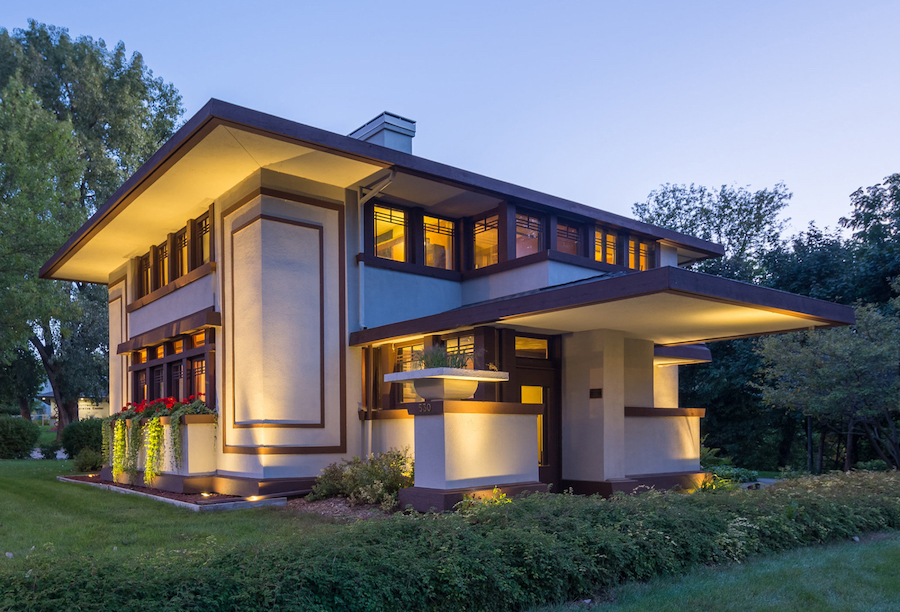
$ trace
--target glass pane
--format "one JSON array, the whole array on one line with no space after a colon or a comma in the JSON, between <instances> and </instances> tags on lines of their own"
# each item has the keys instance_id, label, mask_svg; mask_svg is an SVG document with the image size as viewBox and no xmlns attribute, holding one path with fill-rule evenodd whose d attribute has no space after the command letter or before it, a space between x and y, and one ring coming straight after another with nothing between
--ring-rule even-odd
<instances>
[{"instance_id":1,"label":"glass pane","mask_svg":"<svg viewBox=\"0 0 900 612\"><path fill-rule=\"evenodd\" d=\"M476 269L492 265L498 263L499 247L498 220L498 216L492 216L485 219L475 222L474 231L474 266Z\"/></svg>"},{"instance_id":2,"label":"glass pane","mask_svg":"<svg viewBox=\"0 0 900 612\"><path fill-rule=\"evenodd\" d=\"M544 404L544 388L539 386L521 386L521 402L527 404ZM545 441L546 439L546 424L543 414L539 414L537 421L537 431L538 453L539 465L542 466L546 465Z\"/></svg>"},{"instance_id":3,"label":"glass pane","mask_svg":"<svg viewBox=\"0 0 900 612\"><path fill-rule=\"evenodd\" d=\"M168 256L168 247L167 243L164 243L158 247L157 254L157 271L159 282L159 286L161 287L169 283Z\"/></svg>"},{"instance_id":4,"label":"glass pane","mask_svg":"<svg viewBox=\"0 0 900 612\"><path fill-rule=\"evenodd\" d=\"M151 281L150 277L151 271L149 254L141 257L139 264L139 295L142 297L150 293Z\"/></svg>"},{"instance_id":5,"label":"glass pane","mask_svg":"<svg viewBox=\"0 0 900 612\"><path fill-rule=\"evenodd\" d=\"M192 344L194 348L206 345L205 344L205 332L200 332L192 335Z\"/></svg>"},{"instance_id":6,"label":"glass pane","mask_svg":"<svg viewBox=\"0 0 900 612\"><path fill-rule=\"evenodd\" d=\"M566 253L573 255L580 255L580 229L576 226L560 223L557 226L557 249L559 252Z\"/></svg>"},{"instance_id":7,"label":"glass pane","mask_svg":"<svg viewBox=\"0 0 900 612\"><path fill-rule=\"evenodd\" d=\"M186 397L184 385L185 381L184 376L184 368L182 363L176 363L171 365L171 395L179 400L185 399Z\"/></svg>"},{"instance_id":8,"label":"glass pane","mask_svg":"<svg viewBox=\"0 0 900 612\"><path fill-rule=\"evenodd\" d=\"M153 382L152 391L152 395L151 399L158 399L165 396L164 383L164 368L162 366L152 369L152 375Z\"/></svg>"},{"instance_id":9,"label":"glass pane","mask_svg":"<svg viewBox=\"0 0 900 612\"><path fill-rule=\"evenodd\" d=\"M197 231L199 243L198 256L199 260L199 264L204 264L210 262L210 227L208 217L197 221Z\"/></svg>"},{"instance_id":10,"label":"glass pane","mask_svg":"<svg viewBox=\"0 0 900 612\"><path fill-rule=\"evenodd\" d=\"M133 364L141 364L146 363L147 359L147 349L142 349L135 352L133 356Z\"/></svg>"},{"instance_id":11,"label":"glass pane","mask_svg":"<svg viewBox=\"0 0 900 612\"><path fill-rule=\"evenodd\" d=\"M176 259L175 264L175 274L179 277L185 275L188 271L188 241L186 233L183 229L176 237L175 242L176 253L175 254Z\"/></svg>"},{"instance_id":12,"label":"glass pane","mask_svg":"<svg viewBox=\"0 0 900 612\"><path fill-rule=\"evenodd\" d=\"M158 346L153 349L155 358L158 359L162 359L165 355L164 345L159 345L161 346Z\"/></svg>"},{"instance_id":13,"label":"glass pane","mask_svg":"<svg viewBox=\"0 0 900 612\"><path fill-rule=\"evenodd\" d=\"M640 254L639 269L642 271L648 270L655 267L655 248L653 244L646 242L640 242Z\"/></svg>"},{"instance_id":14,"label":"glass pane","mask_svg":"<svg viewBox=\"0 0 900 612\"><path fill-rule=\"evenodd\" d=\"M190 362L190 391L192 395L198 395L205 396L206 387L205 366L205 358L194 358Z\"/></svg>"},{"instance_id":15,"label":"glass pane","mask_svg":"<svg viewBox=\"0 0 900 612\"><path fill-rule=\"evenodd\" d=\"M445 348L448 354L462 354L474 356L475 348L474 335L469 335L448 339L445 343ZM474 359L469 359L464 367L467 369L474 369Z\"/></svg>"},{"instance_id":16,"label":"glass pane","mask_svg":"<svg viewBox=\"0 0 900 612\"><path fill-rule=\"evenodd\" d=\"M178 354L184 351L184 339L174 340L173 345L173 354Z\"/></svg>"},{"instance_id":17,"label":"glass pane","mask_svg":"<svg viewBox=\"0 0 900 612\"><path fill-rule=\"evenodd\" d=\"M540 218L525 214L516 214L516 258L539 252L542 248L542 223Z\"/></svg>"},{"instance_id":18,"label":"glass pane","mask_svg":"<svg viewBox=\"0 0 900 612\"><path fill-rule=\"evenodd\" d=\"M412 358L414 353L424 351L424 343L397 348L397 362L395 371L400 372L412 371L413 367ZM416 393L412 382L401 383L401 402L405 403L410 402L420 402L424 400Z\"/></svg>"},{"instance_id":19,"label":"glass pane","mask_svg":"<svg viewBox=\"0 0 900 612\"><path fill-rule=\"evenodd\" d=\"M446 220L425 216L424 221L425 245L425 265L448 270L453 270L454 254L454 223Z\"/></svg>"},{"instance_id":20,"label":"glass pane","mask_svg":"<svg viewBox=\"0 0 900 612\"><path fill-rule=\"evenodd\" d=\"M516 336L515 341L515 352L517 357L522 357L540 359L548 359L548 339L542 339Z\"/></svg>"},{"instance_id":21,"label":"glass pane","mask_svg":"<svg viewBox=\"0 0 900 612\"><path fill-rule=\"evenodd\" d=\"M135 402L140 402L147 398L147 388L146 369L135 373L134 381L133 400Z\"/></svg>"},{"instance_id":22,"label":"glass pane","mask_svg":"<svg viewBox=\"0 0 900 612\"><path fill-rule=\"evenodd\" d=\"M618 240L617 236L614 232L604 231L606 250L606 258L604 262L615 265L619 265L617 258L617 246Z\"/></svg>"},{"instance_id":23,"label":"glass pane","mask_svg":"<svg viewBox=\"0 0 900 612\"><path fill-rule=\"evenodd\" d=\"M375 254L379 257L400 262L406 262L406 228L407 220L405 211L381 206L374 206L375 242Z\"/></svg>"}]
</instances>

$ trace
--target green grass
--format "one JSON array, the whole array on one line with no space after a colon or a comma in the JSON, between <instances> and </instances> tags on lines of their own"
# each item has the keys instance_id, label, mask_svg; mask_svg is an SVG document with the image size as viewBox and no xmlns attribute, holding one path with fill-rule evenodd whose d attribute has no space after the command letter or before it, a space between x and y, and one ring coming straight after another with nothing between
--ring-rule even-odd
<instances>
[{"instance_id":1,"label":"green grass","mask_svg":"<svg viewBox=\"0 0 900 612\"><path fill-rule=\"evenodd\" d=\"M7 552L13 553L13 562L20 560L32 549L60 556L83 554L100 557L114 556L125 562L143 554L161 554L174 549L185 550L200 549L212 542L240 544L258 542L261 537L275 541L308 533L339 529L337 525L316 515L275 507L208 513L199 513L138 496L124 495L87 486L57 481L55 476L72 474L72 461L0 460L0 561L8 562L2 555Z\"/></svg>"},{"instance_id":2,"label":"green grass","mask_svg":"<svg viewBox=\"0 0 900 612\"><path fill-rule=\"evenodd\" d=\"M51 427L48 425L39 425L41 431L39 439L37 445L40 446L51 443L57 439L57 431L51 431Z\"/></svg>"},{"instance_id":3,"label":"green grass","mask_svg":"<svg viewBox=\"0 0 900 612\"><path fill-rule=\"evenodd\" d=\"M735 611L741 612L806 610L819 612L882 611L900 611L900 582L897 571L900 566L900 535L892 532L862 539L862 543L850 542L797 550L769 557L753 559L742 565L714 568L699 568L682 577L655 578L647 583L628 583L594 599L591 604L575 603L539 608L540 612L571 612L575 610L592 610L600 612Z\"/></svg>"}]
</instances>

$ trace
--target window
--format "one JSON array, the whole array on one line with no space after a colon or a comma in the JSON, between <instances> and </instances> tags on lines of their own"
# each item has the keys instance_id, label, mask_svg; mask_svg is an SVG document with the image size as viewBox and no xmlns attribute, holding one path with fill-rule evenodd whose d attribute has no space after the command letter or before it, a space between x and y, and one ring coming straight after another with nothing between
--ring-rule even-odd
<instances>
[{"instance_id":1,"label":"window","mask_svg":"<svg viewBox=\"0 0 900 612\"><path fill-rule=\"evenodd\" d=\"M133 359L133 364L142 364L147 362L148 358L147 353L147 349L142 349L134 352Z\"/></svg>"},{"instance_id":2,"label":"window","mask_svg":"<svg viewBox=\"0 0 900 612\"><path fill-rule=\"evenodd\" d=\"M473 334L446 339L445 344L445 349L448 354L462 354L470 357L465 366L466 369L474 369L475 339Z\"/></svg>"},{"instance_id":3,"label":"window","mask_svg":"<svg viewBox=\"0 0 900 612\"><path fill-rule=\"evenodd\" d=\"M595 250L594 257L596 261L615 265L619 265L617 261L617 234L609 229L597 225L595 232Z\"/></svg>"},{"instance_id":4,"label":"window","mask_svg":"<svg viewBox=\"0 0 900 612\"><path fill-rule=\"evenodd\" d=\"M581 232L580 227L566 223L560 222L557 225L557 251L574 255L581 255Z\"/></svg>"},{"instance_id":5,"label":"window","mask_svg":"<svg viewBox=\"0 0 900 612\"><path fill-rule=\"evenodd\" d=\"M548 341L547 339L516 336L515 341L515 353L516 357L522 357L536 359L548 359Z\"/></svg>"},{"instance_id":6,"label":"window","mask_svg":"<svg viewBox=\"0 0 900 612\"><path fill-rule=\"evenodd\" d=\"M473 264L475 269L486 267L498 263L499 259L499 225L498 216L494 215L475 222L474 227L474 260Z\"/></svg>"},{"instance_id":7,"label":"window","mask_svg":"<svg viewBox=\"0 0 900 612\"><path fill-rule=\"evenodd\" d=\"M375 253L377 257L399 262L407 261L406 251L407 215L405 211L398 209L382 206L374 206Z\"/></svg>"},{"instance_id":8,"label":"window","mask_svg":"<svg viewBox=\"0 0 900 612\"><path fill-rule=\"evenodd\" d=\"M151 371L152 382L151 399L158 399L166 396L165 389L164 366L153 367Z\"/></svg>"},{"instance_id":9,"label":"window","mask_svg":"<svg viewBox=\"0 0 900 612\"><path fill-rule=\"evenodd\" d=\"M192 358L189 362L190 370L190 382L189 395L206 395L206 370L205 357Z\"/></svg>"},{"instance_id":10,"label":"window","mask_svg":"<svg viewBox=\"0 0 900 612\"><path fill-rule=\"evenodd\" d=\"M165 397L173 397L179 400L183 400L190 395L200 393L206 394L213 382L208 373L209 359L213 358L215 347L215 335L212 329L174 337L171 341L162 344L137 350L132 353L132 365L128 368L132 373L133 387L131 393L132 401L153 400ZM214 396L208 399L211 407L215 403L214 388L209 392Z\"/></svg>"},{"instance_id":11,"label":"window","mask_svg":"<svg viewBox=\"0 0 900 612\"><path fill-rule=\"evenodd\" d=\"M173 349L173 354L179 354L183 352L185 343L184 339L179 339L174 341L172 345Z\"/></svg>"},{"instance_id":12,"label":"window","mask_svg":"<svg viewBox=\"0 0 900 612\"><path fill-rule=\"evenodd\" d=\"M424 343L404 346L397 349L396 365L395 372L405 372L413 370L413 354L424 350ZM422 401L421 397L417 395L412 382L401 383L400 401L404 403Z\"/></svg>"},{"instance_id":13,"label":"window","mask_svg":"<svg viewBox=\"0 0 900 612\"><path fill-rule=\"evenodd\" d=\"M655 243L648 241L639 239L635 237L631 237L629 241L628 267L635 270L644 271L656 267L656 260Z\"/></svg>"},{"instance_id":14,"label":"window","mask_svg":"<svg viewBox=\"0 0 900 612\"><path fill-rule=\"evenodd\" d=\"M168 254L168 244L165 242L157 247L157 254L156 269L158 282L157 287L162 287L169 283Z\"/></svg>"},{"instance_id":15,"label":"window","mask_svg":"<svg viewBox=\"0 0 900 612\"><path fill-rule=\"evenodd\" d=\"M171 364L170 369L170 378L171 382L170 391L170 395L178 399L182 399L186 398L188 394L185 393L185 386L184 365L181 361Z\"/></svg>"},{"instance_id":16,"label":"window","mask_svg":"<svg viewBox=\"0 0 900 612\"><path fill-rule=\"evenodd\" d=\"M530 214L516 213L516 256L517 258L529 255L543 250L543 223L541 218Z\"/></svg>"},{"instance_id":17,"label":"window","mask_svg":"<svg viewBox=\"0 0 900 612\"><path fill-rule=\"evenodd\" d=\"M151 353L155 359L161 359L165 357L165 352L164 345L160 345L152 349L151 348Z\"/></svg>"},{"instance_id":18,"label":"window","mask_svg":"<svg viewBox=\"0 0 900 612\"><path fill-rule=\"evenodd\" d=\"M424 216L425 263L426 266L450 270L454 269L454 242L455 226L454 222L433 217Z\"/></svg>"},{"instance_id":19,"label":"window","mask_svg":"<svg viewBox=\"0 0 900 612\"><path fill-rule=\"evenodd\" d=\"M176 278L180 277L187 274L189 266L189 257L187 232L185 228L176 234L175 239L175 251L174 255L175 259L174 272Z\"/></svg>"},{"instance_id":20,"label":"window","mask_svg":"<svg viewBox=\"0 0 900 612\"><path fill-rule=\"evenodd\" d=\"M195 348L200 347L205 345L206 336L205 332L200 332L192 335L191 337L192 347Z\"/></svg>"},{"instance_id":21,"label":"window","mask_svg":"<svg viewBox=\"0 0 900 612\"><path fill-rule=\"evenodd\" d=\"M134 373L134 385L133 394L134 402L138 403L146 399L147 399L147 370L142 370Z\"/></svg>"},{"instance_id":22,"label":"window","mask_svg":"<svg viewBox=\"0 0 900 612\"><path fill-rule=\"evenodd\" d=\"M151 273L150 258L149 253L140 258L138 265L138 281L137 279L139 297L143 297L151 292Z\"/></svg>"},{"instance_id":23,"label":"window","mask_svg":"<svg viewBox=\"0 0 900 612\"><path fill-rule=\"evenodd\" d=\"M197 232L197 265L207 264L210 260L210 239L211 241L209 215L207 214L197 220L196 230Z\"/></svg>"},{"instance_id":24,"label":"window","mask_svg":"<svg viewBox=\"0 0 900 612\"><path fill-rule=\"evenodd\" d=\"M546 427L547 421L544 414L538 414L538 425L537 429L538 441L538 452L539 466L547 466L546 450L547 446L547 431ZM544 404L544 388L539 386L532 386L521 386L521 399L522 403L531 404Z\"/></svg>"}]
</instances>

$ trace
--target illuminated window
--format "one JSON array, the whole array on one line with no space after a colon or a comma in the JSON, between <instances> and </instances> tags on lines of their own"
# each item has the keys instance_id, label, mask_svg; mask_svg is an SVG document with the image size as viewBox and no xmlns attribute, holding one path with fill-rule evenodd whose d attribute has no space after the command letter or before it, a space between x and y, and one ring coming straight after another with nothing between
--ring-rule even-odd
<instances>
[{"instance_id":1,"label":"illuminated window","mask_svg":"<svg viewBox=\"0 0 900 612\"><path fill-rule=\"evenodd\" d=\"M159 287L162 287L169 283L168 256L168 247L167 243L163 243L157 247L157 259L156 264L158 284Z\"/></svg>"},{"instance_id":2,"label":"illuminated window","mask_svg":"<svg viewBox=\"0 0 900 612\"><path fill-rule=\"evenodd\" d=\"M516 256L517 258L536 253L543 249L543 226L542 219L533 215L516 213Z\"/></svg>"},{"instance_id":3,"label":"illuminated window","mask_svg":"<svg viewBox=\"0 0 900 612\"><path fill-rule=\"evenodd\" d=\"M474 335L467 335L448 339L445 342L445 349L448 354L462 354L474 357L475 349L475 344ZM470 358L465 365L465 369L474 369L474 359Z\"/></svg>"},{"instance_id":4,"label":"illuminated window","mask_svg":"<svg viewBox=\"0 0 900 612\"><path fill-rule=\"evenodd\" d=\"M153 355L155 359L160 359L164 358L165 354L164 345L160 345L151 350Z\"/></svg>"},{"instance_id":5,"label":"illuminated window","mask_svg":"<svg viewBox=\"0 0 900 612\"><path fill-rule=\"evenodd\" d=\"M138 292L140 298L151 293L151 273L150 258L149 253L140 258L138 265Z\"/></svg>"},{"instance_id":6,"label":"illuminated window","mask_svg":"<svg viewBox=\"0 0 900 612\"><path fill-rule=\"evenodd\" d=\"M210 231L210 223L208 214L197 220L197 261L199 266L210 261L210 242L211 238Z\"/></svg>"},{"instance_id":7,"label":"illuminated window","mask_svg":"<svg viewBox=\"0 0 900 612\"><path fill-rule=\"evenodd\" d=\"M170 376L171 382L170 391L170 395L180 400L186 398L185 387L184 364L181 362L171 364L170 369Z\"/></svg>"},{"instance_id":8,"label":"illuminated window","mask_svg":"<svg viewBox=\"0 0 900 612\"><path fill-rule=\"evenodd\" d=\"M174 341L172 345L173 349L173 354L179 354L183 352L185 343L183 339L179 339Z\"/></svg>"},{"instance_id":9,"label":"illuminated window","mask_svg":"<svg viewBox=\"0 0 900 612\"><path fill-rule=\"evenodd\" d=\"M546 449L547 435L545 414L539 414L537 431L538 439L538 452L539 466L543 466L547 465ZM521 402L527 404L544 404L544 388L539 386L521 386Z\"/></svg>"},{"instance_id":10,"label":"illuminated window","mask_svg":"<svg viewBox=\"0 0 900 612\"><path fill-rule=\"evenodd\" d=\"M557 249L559 252L566 253L573 255L580 255L581 232L578 226L562 223L557 223Z\"/></svg>"},{"instance_id":11,"label":"illuminated window","mask_svg":"<svg viewBox=\"0 0 900 612\"><path fill-rule=\"evenodd\" d=\"M628 267L635 270L644 271L656 267L656 259L655 244L651 242L632 237L629 240Z\"/></svg>"},{"instance_id":12,"label":"illuminated window","mask_svg":"<svg viewBox=\"0 0 900 612\"><path fill-rule=\"evenodd\" d=\"M499 243L498 216L495 215L475 222L474 227L474 269L486 267L498 263L499 251Z\"/></svg>"},{"instance_id":13,"label":"illuminated window","mask_svg":"<svg viewBox=\"0 0 900 612\"><path fill-rule=\"evenodd\" d=\"M133 364L142 364L147 362L147 350L145 349L134 352L133 357Z\"/></svg>"},{"instance_id":14,"label":"illuminated window","mask_svg":"<svg viewBox=\"0 0 900 612\"><path fill-rule=\"evenodd\" d=\"M515 353L517 357L521 357L537 359L548 359L548 340L546 339L524 337L520 336L516 336L515 341Z\"/></svg>"},{"instance_id":15,"label":"illuminated window","mask_svg":"<svg viewBox=\"0 0 900 612\"><path fill-rule=\"evenodd\" d=\"M189 369L190 382L189 395L206 394L206 370L205 357L200 357L189 360Z\"/></svg>"},{"instance_id":16,"label":"illuminated window","mask_svg":"<svg viewBox=\"0 0 900 612\"><path fill-rule=\"evenodd\" d=\"M177 278L187 274L189 266L188 245L188 239L186 229L183 229L175 235L175 277Z\"/></svg>"},{"instance_id":17,"label":"illuminated window","mask_svg":"<svg viewBox=\"0 0 900 612\"><path fill-rule=\"evenodd\" d=\"M454 269L454 244L455 224L451 221L432 217L424 216L425 263L426 266L450 270Z\"/></svg>"},{"instance_id":18,"label":"illuminated window","mask_svg":"<svg viewBox=\"0 0 900 612\"><path fill-rule=\"evenodd\" d=\"M134 387L133 394L134 402L140 402L147 399L147 370L141 370L134 373Z\"/></svg>"},{"instance_id":19,"label":"illuminated window","mask_svg":"<svg viewBox=\"0 0 900 612\"><path fill-rule=\"evenodd\" d=\"M205 332L200 332L192 335L192 346L195 348L200 347L205 345Z\"/></svg>"},{"instance_id":20,"label":"illuminated window","mask_svg":"<svg viewBox=\"0 0 900 612\"><path fill-rule=\"evenodd\" d=\"M616 233L605 228L598 226L595 231L595 248L594 257L596 261L616 265L618 265L617 258L617 237Z\"/></svg>"},{"instance_id":21,"label":"illuminated window","mask_svg":"<svg viewBox=\"0 0 900 612\"><path fill-rule=\"evenodd\" d=\"M396 366L395 371L400 372L406 372L414 369L413 360L414 353L424 351L424 343L420 344L410 345L397 348ZM419 402L423 399L416 393L412 382L406 382L401 384L401 402Z\"/></svg>"},{"instance_id":22,"label":"illuminated window","mask_svg":"<svg viewBox=\"0 0 900 612\"><path fill-rule=\"evenodd\" d=\"M152 395L150 399L158 399L165 396L165 389L164 366L159 366L151 369L152 383Z\"/></svg>"},{"instance_id":23,"label":"illuminated window","mask_svg":"<svg viewBox=\"0 0 900 612\"><path fill-rule=\"evenodd\" d=\"M403 262L407 261L406 252L406 238L407 216L405 211L382 206L374 206L375 256L394 261Z\"/></svg>"}]
</instances>

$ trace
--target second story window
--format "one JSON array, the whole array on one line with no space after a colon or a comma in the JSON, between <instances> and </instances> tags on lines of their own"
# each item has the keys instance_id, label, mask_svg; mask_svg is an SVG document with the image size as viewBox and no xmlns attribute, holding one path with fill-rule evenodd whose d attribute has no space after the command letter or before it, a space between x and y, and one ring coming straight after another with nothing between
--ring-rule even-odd
<instances>
[{"instance_id":1,"label":"second story window","mask_svg":"<svg viewBox=\"0 0 900 612\"><path fill-rule=\"evenodd\" d=\"M516 256L517 258L539 252L544 249L543 228L543 223L541 218L530 214L516 213Z\"/></svg>"},{"instance_id":2,"label":"second story window","mask_svg":"<svg viewBox=\"0 0 900 612\"><path fill-rule=\"evenodd\" d=\"M174 255L175 261L174 269L175 277L177 278L187 274L189 266L188 245L188 239L186 229L183 229L175 235L175 251Z\"/></svg>"},{"instance_id":3,"label":"second story window","mask_svg":"<svg viewBox=\"0 0 900 612\"><path fill-rule=\"evenodd\" d=\"M450 270L454 269L454 244L455 224L451 221L432 217L424 216L425 263L426 266Z\"/></svg>"},{"instance_id":4,"label":"second story window","mask_svg":"<svg viewBox=\"0 0 900 612\"><path fill-rule=\"evenodd\" d=\"M628 258L628 267L635 270L644 271L656 267L656 256L655 243L645 240L641 240L635 237L631 237L629 241Z\"/></svg>"},{"instance_id":5,"label":"second story window","mask_svg":"<svg viewBox=\"0 0 900 612\"><path fill-rule=\"evenodd\" d=\"M498 263L499 259L499 233L498 229L499 223L497 214L475 222L473 234L474 250L474 259L473 264L475 269L486 267Z\"/></svg>"},{"instance_id":6,"label":"second story window","mask_svg":"<svg viewBox=\"0 0 900 612\"><path fill-rule=\"evenodd\" d=\"M407 260L406 253L407 215L405 211L398 209L382 206L374 206L374 213L375 253L377 257L402 262Z\"/></svg>"},{"instance_id":7,"label":"second story window","mask_svg":"<svg viewBox=\"0 0 900 612\"><path fill-rule=\"evenodd\" d=\"M602 262L614 265L621 265L617 258L617 242L618 238L616 233L598 225L595 232L595 248L594 257L595 261Z\"/></svg>"},{"instance_id":8,"label":"second story window","mask_svg":"<svg viewBox=\"0 0 900 612\"><path fill-rule=\"evenodd\" d=\"M168 246L165 242L157 247L157 259L156 264L158 287L162 287L170 281L168 264L169 262L168 255Z\"/></svg>"},{"instance_id":9,"label":"second story window","mask_svg":"<svg viewBox=\"0 0 900 612\"><path fill-rule=\"evenodd\" d=\"M581 255L581 232L579 227L567 223L559 222L557 225L557 251L573 255Z\"/></svg>"},{"instance_id":10,"label":"second story window","mask_svg":"<svg viewBox=\"0 0 900 612\"><path fill-rule=\"evenodd\" d=\"M151 291L151 271L150 258L149 254L145 254L138 262L138 277L137 281L138 285L138 292L140 296L148 295Z\"/></svg>"},{"instance_id":11,"label":"second story window","mask_svg":"<svg viewBox=\"0 0 900 612\"><path fill-rule=\"evenodd\" d=\"M198 266L210 262L210 238L211 240L209 218L208 214L197 220L197 258Z\"/></svg>"}]
</instances>

